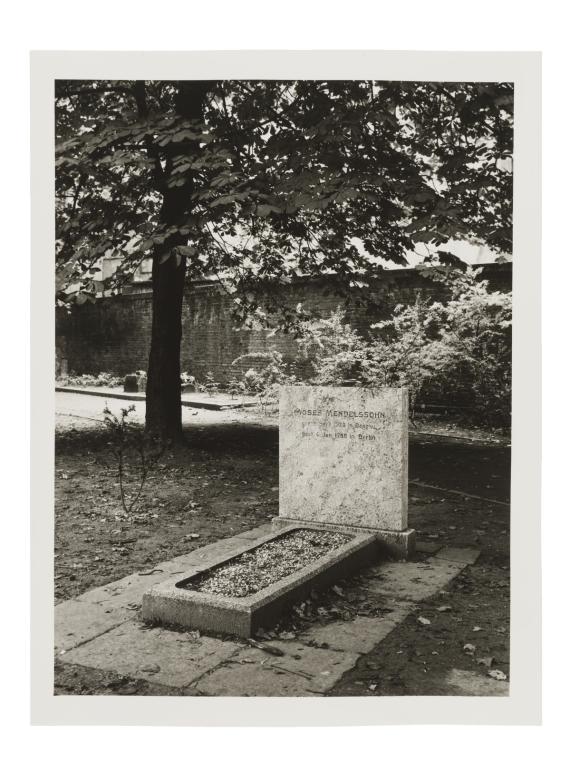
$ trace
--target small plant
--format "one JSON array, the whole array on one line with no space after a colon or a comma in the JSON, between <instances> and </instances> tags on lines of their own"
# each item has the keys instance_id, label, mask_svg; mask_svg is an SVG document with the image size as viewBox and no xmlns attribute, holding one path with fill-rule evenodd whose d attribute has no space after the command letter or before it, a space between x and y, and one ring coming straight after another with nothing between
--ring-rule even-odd
<instances>
[{"instance_id":1,"label":"small plant","mask_svg":"<svg viewBox=\"0 0 570 761\"><path fill-rule=\"evenodd\" d=\"M239 380L233 377L229 382L228 387L228 392L231 396L232 400L239 396L245 395L247 391L246 386L244 381Z\"/></svg>"},{"instance_id":2,"label":"small plant","mask_svg":"<svg viewBox=\"0 0 570 761\"><path fill-rule=\"evenodd\" d=\"M135 405L131 405L127 408L122 408L118 418L106 405L103 411L104 415L104 422L111 436L111 443L117 462L117 468L119 483L120 498L123 509L127 515L133 512L142 494L147 478L166 450L168 443L152 437L129 419L129 414L135 410ZM128 462L135 452L138 457L138 484L133 494L125 492L125 484L128 474Z\"/></svg>"},{"instance_id":3,"label":"small plant","mask_svg":"<svg viewBox=\"0 0 570 761\"><path fill-rule=\"evenodd\" d=\"M181 386L192 385L196 390L197 384L195 376L187 372L182 372L180 376Z\"/></svg>"},{"instance_id":4,"label":"small plant","mask_svg":"<svg viewBox=\"0 0 570 761\"><path fill-rule=\"evenodd\" d=\"M205 382L202 386L202 389L210 396L218 392L220 388L220 383L216 382L212 373L207 373L205 378Z\"/></svg>"}]
</instances>

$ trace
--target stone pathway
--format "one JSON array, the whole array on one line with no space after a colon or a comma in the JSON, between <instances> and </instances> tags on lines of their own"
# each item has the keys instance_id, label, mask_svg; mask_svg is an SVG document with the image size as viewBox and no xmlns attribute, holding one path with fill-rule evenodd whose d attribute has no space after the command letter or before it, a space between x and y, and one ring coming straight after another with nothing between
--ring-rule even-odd
<instances>
[{"instance_id":1,"label":"stone pathway","mask_svg":"<svg viewBox=\"0 0 570 761\"><path fill-rule=\"evenodd\" d=\"M238 552L247 548L250 542L271 530L271 524L265 524L252 530L223 540L85 593L77 598L58 604L55 609L55 656L62 663L92 668L167 687L182 689L188 695L231 696L300 696L323 695L355 664L362 654L368 653L426 599L441 590L468 565L476 561L479 551L473 549L443 548L427 559L410 562L383 561L369 569L364 588L366 594L381 601L386 613L380 617L357 616L352 620L313 625L294 640L271 640L271 644L283 651L284 656L273 656L246 643L149 626L139 619L138 614L143 593L158 582L221 558L229 551Z\"/></svg>"}]
</instances>

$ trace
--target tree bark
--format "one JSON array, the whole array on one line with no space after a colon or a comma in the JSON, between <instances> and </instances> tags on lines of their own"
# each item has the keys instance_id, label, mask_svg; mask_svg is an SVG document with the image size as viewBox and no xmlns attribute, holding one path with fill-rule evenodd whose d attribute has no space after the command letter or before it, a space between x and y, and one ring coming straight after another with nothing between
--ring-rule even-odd
<instances>
[{"instance_id":1,"label":"tree bark","mask_svg":"<svg viewBox=\"0 0 570 761\"><path fill-rule=\"evenodd\" d=\"M186 266L184 258L179 263L174 255L161 264L161 258L164 252L161 248L153 253L152 279L153 285L151 346L150 350L146 394L146 427L148 431L164 440L179 441L182 437L181 390L180 373L181 321Z\"/></svg>"},{"instance_id":2,"label":"tree bark","mask_svg":"<svg viewBox=\"0 0 570 761\"><path fill-rule=\"evenodd\" d=\"M146 394L146 430L162 439L174 442L182 440L182 416L180 370L180 352L182 332L182 313L186 267L186 258L173 253L172 249L188 242L187 237L179 234L172 234L160 245L155 245L153 253L152 280L153 291L151 343ZM183 155L190 156L198 149L195 141L182 141L166 159L161 216L161 222L167 227L182 225L191 211L194 182L191 172L187 173L184 185L180 187L168 187L168 174L174 158ZM211 83L198 81L179 82L175 104L176 113L187 119L202 119L204 100Z\"/></svg>"}]
</instances>

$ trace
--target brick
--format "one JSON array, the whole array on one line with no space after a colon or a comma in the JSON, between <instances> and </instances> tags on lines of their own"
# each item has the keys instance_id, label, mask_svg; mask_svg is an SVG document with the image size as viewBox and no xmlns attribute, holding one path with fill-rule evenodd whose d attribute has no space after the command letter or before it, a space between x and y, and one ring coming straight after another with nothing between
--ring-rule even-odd
<instances>
[{"instance_id":1,"label":"brick","mask_svg":"<svg viewBox=\"0 0 570 761\"><path fill-rule=\"evenodd\" d=\"M69 313L63 308L56 311L57 357L59 368L66 362L68 371L80 374L106 371L121 376L147 367L151 333L152 299L149 284L130 287L132 292L73 307ZM212 373L217 382L225 382L256 363L248 360L247 367L232 366L233 359L250 352L263 352L275 347L291 360L295 353L295 342L291 336L278 334L268 337L268 331L237 330L231 315L232 299L214 283L188 283L183 306L182 323L181 368L203 380L206 373ZM393 305L413 303L417 294L445 299L445 292L439 284L432 283L412 269L385 271L376 288L372 285L369 292L377 299L378 307L372 310L352 302L346 304L343 296L334 292L334 279L312 279L282 287L280 297L293 307L299 303L326 316L340 306L346 310L348 320L356 329L365 331L372 322L388 317ZM508 290L511 286L511 265L490 265L484 268L484 276L496 290Z\"/></svg>"}]
</instances>

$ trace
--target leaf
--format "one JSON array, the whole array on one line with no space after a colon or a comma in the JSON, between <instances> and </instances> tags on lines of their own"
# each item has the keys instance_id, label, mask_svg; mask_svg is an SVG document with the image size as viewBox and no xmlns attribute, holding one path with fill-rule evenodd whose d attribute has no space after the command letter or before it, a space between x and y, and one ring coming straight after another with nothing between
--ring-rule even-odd
<instances>
[{"instance_id":1,"label":"leaf","mask_svg":"<svg viewBox=\"0 0 570 761\"><path fill-rule=\"evenodd\" d=\"M470 643L468 643L463 646L463 650L466 654L470 655L474 654L476 650L476 646Z\"/></svg>"},{"instance_id":2,"label":"leaf","mask_svg":"<svg viewBox=\"0 0 570 761\"><path fill-rule=\"evenodd\" d=\"M188 257L192 257L197 253L197 249L193 246L176 246L176 253L182 256Z\"/></svg>"},{"instance_id":3,"label":"leaf","mask_svg":"<svg viewBox=\"0 0 570 761\"><path fill-rule=\"evenodd\" d=\"M496 669L497 670L492 670L488 672L488 676L498 681L503 681L507 680L507 675L506 677L505 673L500 670Z\"/></svg>"},{"instance_id":4,"label":"leaf","mask_svg":"<svg viewBox=\"0 0 570 761\"><path fill-rule=\"evenodd\" d=\"M276 213L280 213L281 210L277 207L272 205L266 204L261 204L257 207L256 211L257 215L262 217L266 217L272 212Z\"/></svg>"},{"instance_id":5,"label":"leaf","mask_svg":"<svg viewBox=\"0 0 570 761\"><path fill-rule=\"evenodd\" d=\"M424 617L421 616L417 619L420 624L425 625L431 625L431 621L428 619Z\"/></svg>"}]
</instances>

